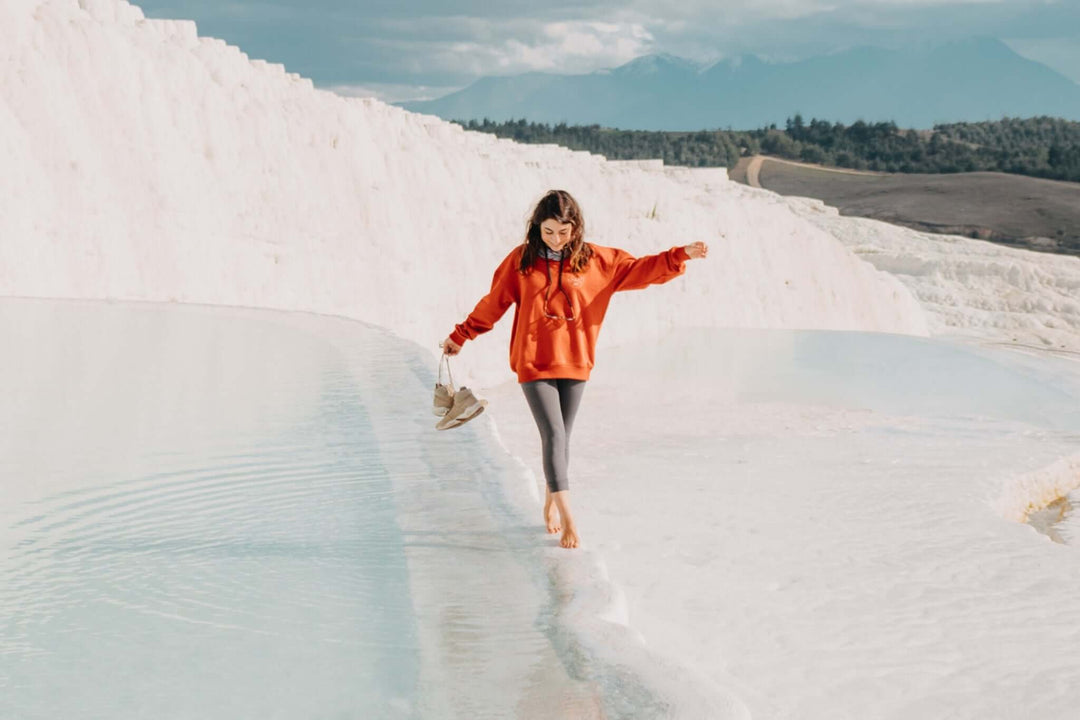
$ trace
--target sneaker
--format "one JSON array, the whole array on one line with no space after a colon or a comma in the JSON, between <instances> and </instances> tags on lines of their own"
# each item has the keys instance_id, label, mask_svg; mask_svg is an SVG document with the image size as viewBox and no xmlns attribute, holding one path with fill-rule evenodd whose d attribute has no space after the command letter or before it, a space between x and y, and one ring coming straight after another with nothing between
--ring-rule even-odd
<instances>
[{"instance_id":1,"label":"sneaker","mask_svg":"<svg viewBox=\"0 0 1080 720\"><path fill-rule=\"evenodd\" d=\"M485 406L481 405L475 412L463 419L459 418L450 422L445 427L441 427L437 424L436 429L442 430L455 428L476 417L483 413ZM481 401L481 403L486 403L486 401Z\"/></svg>"},{"instance_id":2,"label":"sneaker","mask_svg":"<svg viewBox=\"0 0 1080 720\"><path fill-rule=\"evenodd\" d=\"M449 411L436 425L436 429L443 430L454 428L459 426L481 414L486 406L488 401L476 398L472 391L463 385L453 396L453 405Z\"/></svg>"},{"instance_id":3,"label":"sneaker","mask_svg":"<svg viewBox=\"0 0 1080 720\"><path fill-rule=\"evenodd\" d=\"M436 416L443 417L450 411L453 406L453 398L454 394L448 385L437 383L435 387L433 403L433 412Z\"/></svg>"}]
</instances>

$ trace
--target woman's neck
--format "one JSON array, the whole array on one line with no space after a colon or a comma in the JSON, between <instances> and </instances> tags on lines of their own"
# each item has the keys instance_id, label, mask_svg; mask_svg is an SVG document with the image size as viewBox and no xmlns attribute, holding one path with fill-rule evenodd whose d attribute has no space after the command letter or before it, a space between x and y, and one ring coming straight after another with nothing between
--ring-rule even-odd
<instances>
[{"instance_id":1,"label":"woman's neck","mask_svg":"<svg viewBox=\"0 0 1080 720\"><path fill-rule=\"evenodd\" d=\"M550 247L544 244L541 249L542 255L547 258L554 260L558 260L562 258L564 254L563 250L556 251L551 249Z\"/></svg>"}]
</instances>

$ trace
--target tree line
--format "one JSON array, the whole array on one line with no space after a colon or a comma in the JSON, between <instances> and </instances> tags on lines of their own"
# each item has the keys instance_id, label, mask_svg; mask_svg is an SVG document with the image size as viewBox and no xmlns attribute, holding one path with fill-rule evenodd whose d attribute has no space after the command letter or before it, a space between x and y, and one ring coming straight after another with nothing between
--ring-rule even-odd
<instances>
[{"instance_id":1,"label":"tree line","mask_svg":"<svg viewBox=\"0 0 1080 720\"><path fill-rule=\"evenodd\" d=\"M986 122L938 124L931 130L900 129L892 122L867 123L860 120L850 125L814 119L807 123L798 113L779 130L775 124L756 130L647 131L611 129L600 126L534 123L522 119L499 122L488 120L453 121L470 130L485 132L527 143L551 143L604 156L609 159L662 159L665 164L695 167L733 167L742 156L763 154L834 167L902 173L949 173L979 171L996 171L1061 180L1080 182L1080 123L1052 117L1010 118Z\"/></svg>"}]
</instances>

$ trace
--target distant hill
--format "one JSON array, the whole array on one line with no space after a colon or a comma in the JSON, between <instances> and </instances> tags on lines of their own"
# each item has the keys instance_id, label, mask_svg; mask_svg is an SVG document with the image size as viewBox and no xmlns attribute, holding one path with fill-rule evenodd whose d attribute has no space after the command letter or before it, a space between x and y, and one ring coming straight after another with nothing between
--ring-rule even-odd
<instances>
[{"instance_id":1,"label":"distant hill","mask_svg":"<svg viewBox=\"0 0 1080 720\"><path fill-rule=\"evenodd\" d=\"M1080 184L1025 177L997 172L971 172L951 174L899 174L828 168L757 155L743 158L728 173L733 180L786 195L817 198L839 209L841 215L868 217L928 232L962 235L1037 251L1080 256Z\"/></svg>"},{"instance_id":2,"label":"distant hill","mask_svg":"<svg viewBox=\"0 0 1080 720\"><path fill-rule=\"evenodd\" d=\"M580 75L529 73L516 76L484 78L457 92L435 100L397 103L403 108L451 119L489 119L498 121L525 117L532 122L586 124L637 130L693 130L711 128L756 128L782 122L796 113L843 123L893 121L903 127L930 128L937 123L996 120L1004 116L1024 117L1041 115L1080 120L1080 85L1042 64L1021 57L998 39L982 37L947 43L918 45L897 50L861 47L789 64L769 64L749 55L705 66L668 54L643 56L617 68Z\"/></svg>"}]
</instances>

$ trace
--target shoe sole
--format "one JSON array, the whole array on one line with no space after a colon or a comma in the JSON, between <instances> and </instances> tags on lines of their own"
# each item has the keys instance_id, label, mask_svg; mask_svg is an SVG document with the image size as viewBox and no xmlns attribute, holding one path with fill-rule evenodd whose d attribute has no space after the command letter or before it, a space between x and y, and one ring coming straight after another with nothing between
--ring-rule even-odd
<instances>
[{"instance_id":1,"label":"shoe sole","mask_svg":"<svg viewBox=\"0 0 1080 720\"><path fill-rule=\"evenodd\" d=\"M480 415L484 410L487 404L486 400L479 401L477 409L467 415L463 414L454 419L451 423L444 426L436 426L436 430L445 430L457 427Z\"/></svg>"}]
</instances>

